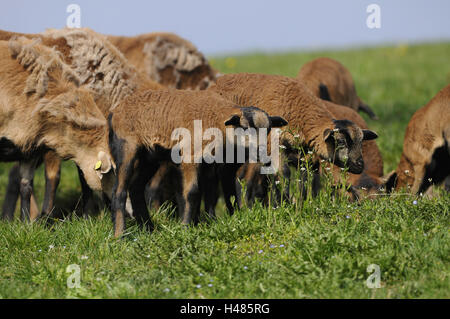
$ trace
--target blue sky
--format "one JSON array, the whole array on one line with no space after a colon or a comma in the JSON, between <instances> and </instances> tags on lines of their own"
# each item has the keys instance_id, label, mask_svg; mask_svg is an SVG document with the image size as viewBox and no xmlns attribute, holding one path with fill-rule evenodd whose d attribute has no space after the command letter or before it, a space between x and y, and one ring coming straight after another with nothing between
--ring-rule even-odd
<instances>
[{"instance_id":1,"label":"blue sky","mask_svg":"<svg viewBox=\"0 0 450 319\"><path fill-rule=\"evenodd\" d=\"M272 1L260 0L172 0L144 1L130 0L124 1L88 0L46 0L34 1L16 0L2 3L0 13L0 29L29 33L42 31L49 27L58 28L65 27L67 16L66 7L73 2L81 7L81 26L89 27L101 33L121 35L133 35L146 32L163 31L174 32L190 40L203 52L210 55L224 54L236 52L264 51L311 50L322 48L338 48L384 44L438 41L450 41L450 0L381 0L377 1L353 0L338 1L334 0L305 1L283 0ZM366 26L367 6L372 3L379 4L381 11L381 29L370 29Z\"/></svg>"}]
</instances>

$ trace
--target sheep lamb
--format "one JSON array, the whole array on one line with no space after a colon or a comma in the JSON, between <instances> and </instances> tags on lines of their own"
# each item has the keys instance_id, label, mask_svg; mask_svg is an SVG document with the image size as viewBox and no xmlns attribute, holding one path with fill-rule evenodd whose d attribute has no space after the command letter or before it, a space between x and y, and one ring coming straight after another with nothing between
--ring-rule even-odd
<instances>
[{"instance_id":1,"label":"sheep lamb","mask_svg":"<svg viewBox=\"0 0 450 319\"><path fill-rule=\"evenodd\" d=\"M173 162L172 153L179 143L172 138L174 130L184 128L195 135L194 120L201 120L203 129L215 128L222 132L222 137L226 136L226 126L230 125L236 128L264 128L279 127L285 125L286 121L279 117L271 117L265 112L255 107L237 107L229 101L212 92L201 91L169 90L167 91L149 91L143 94L131 96L119 103L112 111L108 118L109 128L109 142L111 153L117 166L116 176L113 189L112 208L115 235L120 236L123 232L126 194L129 193L134 214L139 224L144 225L149 229L153 227L146 206L144 192L145 185L158 169L160 163ZM206 186L202 184L202 171L210 169L212 164L205 164L204 154L200 152L206 148L203 139L201 151L193 145L194 156L200 156L201 161L176 163L179 168L180 181L174 181L174 185L181 186L177 195L178 208L184 224L189 224L198 213L200 203L201 190ZM191 147L191 141L182 140ZM226 150L221 156L227 157ZM189 154L182 153L184 159ZM226 143L224 139L218 143Z\"/></svg>"}]
</instances>

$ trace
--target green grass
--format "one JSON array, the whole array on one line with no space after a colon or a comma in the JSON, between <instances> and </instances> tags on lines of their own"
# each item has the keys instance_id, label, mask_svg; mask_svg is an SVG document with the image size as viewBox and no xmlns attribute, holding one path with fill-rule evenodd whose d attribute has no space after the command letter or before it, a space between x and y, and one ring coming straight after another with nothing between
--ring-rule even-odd
<instances>
[{"instance_id":1,"label":"green grass","mask_svg":"<svg viewBox=\"0 0 450 319\"><path fill-rule=\"evenodd\" d=\"M323 194L314 200L306 201L301 210L288 204L272 210L258 205L252 209L244 208L231 217L222 213L217 222L203 223L196 227L182 227L179 222L168 217L165 210L152 212L157 227L154 233L148 234L139 230L132 221L128 221L127 236L122 240L113 239L109 212L101 212L100 216L86 220L75 217L56 223L50 230L39 223L29 224L0 222L0 298L311 298L450 298L450 248L449 233L450 196L443 192L435 199L415 198L411 196L392 196L355 204ZM370 104L380 118L378 122L366 119L370 127L379 133L378 143L383 156L386 173L395 168L400 157L405 128L412 114L450 81L450 43L326 52L273 54L253 54L244 56L211 58L213 65L223 72L256 72L294 76L303 63L321 55L336 58L349 68L354 76L359 95ZM69 212L78 202L80 189L76 171L71 163L65 163L56 204ZM81 271L81 289L68 289L66 267L71 264L79 264ZM369 264L379 264L381 272L381 289L369 289L366 285ZM0 164L0 193L2 202L10 164ZM38 198L42 200L43 188L42 169L35 180Z\"/></svg>"}]
</instances>

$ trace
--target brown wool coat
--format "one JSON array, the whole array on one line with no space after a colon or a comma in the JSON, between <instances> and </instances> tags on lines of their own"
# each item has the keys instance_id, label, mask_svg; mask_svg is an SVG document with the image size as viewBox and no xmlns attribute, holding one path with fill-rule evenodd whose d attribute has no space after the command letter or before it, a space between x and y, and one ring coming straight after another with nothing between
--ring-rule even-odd
<instances>
[{"instance_id":1,"label":"brown wool coat","mask_svg":"<svg viewBox=\"0 0 450 319\"><path fill-rule=\"evenodd\" d=\"M58 53L54 50L39 44L39 41L20 38L0 42L0 136L9 139L24 153L30 153L42 146L53 149L63 158L74 160L82 169L88 183L94 189L101 189L100 180L92 168L98 159L99 152L108 153L106 135L106 122L105 118L94 102L91 91L78 87L80 80L70 67L62 62Z\"/></svg>"},{"instance_id":2,"label":"brown wool coat","mask_svg":"<svg viewBox=\"0 0 450 319\"><path fill-rule=\"evenodd\" d=\"M189 89L198 90L205 89L215 82L216 78L216 72L210 65L202 53L190 42L172 33L148 33L133 37L111 36L107 36L108 40L116 46L137 69L142 70L153 80L167 87L179 89Z\"/></svg>"},{"instance_id":3,"label":"brown wool coat","mask_svg":"<svg viewBox=\"0 0 450 319\"><path fill-rule=\"evenodd\" d=\"M316 97L321 97L321 92L320 85L325 85L328 91L330 100L334 103L350 107L356 111L360 110L361 106L367 106L359 97L356 92L355 85L351 74L348 69L339 62L330 58L322 57L313 60L303 65L296 78L299 80L311 90ZM375 118L377 117L373 115L370 115Z\"/></svg>"},{"instance_id":4,"label":"brown wool coat","mask_svg":"<svg viewBox=\"0 0 450 319\"><path fill-rule=\"evenodd\" d=\"M425 192L427 187L426 172L429 168L430 164L437 165L433 158L437 150L441 149L444 157L450 158L450 85L447 85L423 107L414 113L407 127L404 140L403 149L399 165L396 170L396 190L407 187L412 193ZM435 168L439 175L450 175L450 162L438 164L441 165ZM438 182L431 180L432 183Z\"/></svg>"},{"instance_id":5,"label":"brown wool coat","mask_svg":"<svg viewBox=\"0 0 450 319\"><path fill-rule=\"evenodd\" d=\"M56 49L61 55L62 60L71 67L74 72L78 77L81 85L91 90L94 94L94 99L106 117L111 108L119 101L128 95L149 89L160 89L164 87L148 78L145 74L138 71L123 55L118 49L107 40L105 36L99 34L88 28L76 29L63 28L65 29L49 29L41 34L21 34L4 31L0 31L0 39L8 40L15 36L24 36L28 38L37 38L41 39L42 44Z\"/></svg>"},{"instance_id":6,"label":"brown wool coat","mask_svg":"<svg viewBox=\"0 0 450 319\"><path fill-rule=\"evenodd\" d=\"M119 103L113 111L112 128L117 135L144 147L151 149L158 145L164 148L169 149L176 145L177 141L171 139L172 133L176 128L187 128L191 133L191 144L194 144L194 120L201 120L203 131L209 128L218 128L222 133L225 140L226 128L224 123L232 116L241 114L240 110L232 102L225 99L213 92L207 91L175 90L168 90L148 91L142 94L131 96ZM203 141L204 146L211 141Z\"/></svg>"},{"instance_id":7,"label":"brown wool coat","mask_svg":"<svg viewBox=\"0 0 450 319\"><path fill-rule=\"evenodd\" d=\"M282 76L243 73L237 74L224 75L218 78L216 85L212 86L209 90L218 92L226 98L240 105L254 105L264 110L270 114L276 114L281 116L288 121L288 130L291 129L299 134L299 139L304 146L314 149L322 158L328 158L328 153L323 134L326 129L334 130L333 115L323 106L323 101L313 96L305 86L294 79ZM284 134L282 139L288 143L295 144L292 134Z\"/></svg>"}]
</instances>

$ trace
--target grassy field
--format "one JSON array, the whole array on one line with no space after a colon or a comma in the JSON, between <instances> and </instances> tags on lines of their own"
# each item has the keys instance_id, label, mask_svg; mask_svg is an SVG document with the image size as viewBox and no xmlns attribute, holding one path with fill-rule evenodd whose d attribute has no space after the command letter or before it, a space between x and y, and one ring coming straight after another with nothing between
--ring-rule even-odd
<instances>
[{"instance_id":1,"label":"grassy field","mask_svg":"<svg viewBox=\"0 0 450 319\"><path fill-rule=\"evenodd\" d=\"M197 227L182 227L179 222L168 217L165 209L151 212L158 228L150 235L139 230L132 221L128 221L127 236L118 241L112 237L112 226L108 212L101 212L99 216L90 219L68 218L49 229L40 224L29 224L0 222L0 298L283 298L450 298L450 292L450 196L442 192L437 198L429 199L395 195L357 204L322 193L318 198L306 201L302 207L286 204L274 209L260 207L244 208L231 217L222 213L217 222L201 224ZM450 43L365 49L330 52L263 54L211 58L213 66L225 73L254 72L295 76L302 64L316 57L325 56L337 59L349 68L354 77L359 95L375 110L381 120L373 122L363 115L371 128L379 133L378 145L382 152L386 173L394 169L400 158L405 128L412 114L427 102L450 81ZM64 163L57 201L58 208L69 213L79 202L80 188L75 168L72 163ZM71 264L79 264L81 272L81 288L68 289L66 267ZM371 264L380 265L381 289L371 289L366 286L367 268ZM0 205L3 198L10 164L0 164ZM42 200L44 180L41 168L35 181L38 198Z\"/></svg>"}]
</instances>

